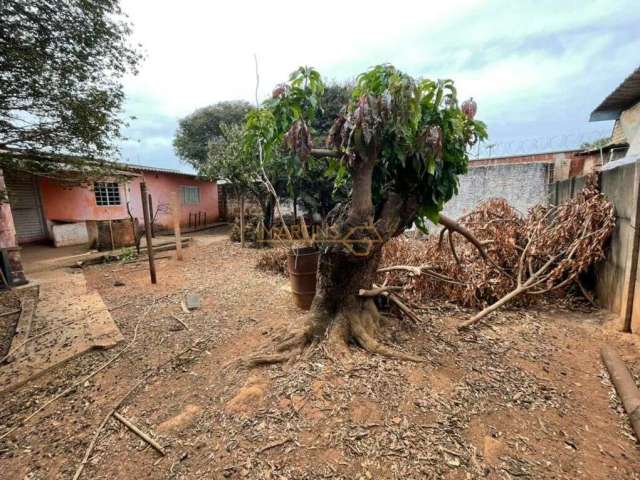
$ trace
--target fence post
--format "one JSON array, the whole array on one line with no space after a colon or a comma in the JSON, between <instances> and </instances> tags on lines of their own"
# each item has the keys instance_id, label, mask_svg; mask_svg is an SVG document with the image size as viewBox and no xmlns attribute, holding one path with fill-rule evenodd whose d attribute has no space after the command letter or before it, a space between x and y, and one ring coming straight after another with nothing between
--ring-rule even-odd
<instances>
[{"instance_id":1,"label":"fence post","mask_svg":"<svg viewBox=\"0 0 640 480\"><path fill-rule=\"evenodd\" d=\"M244 223L244 194L241 194L240 199L240 234L241 248L245 247Z\"/></svg>"},{"instance_id":2,"label":"fence post","mask_svg":"<svg viewBox=\"0 0 640 480\"><path fill-rule=\"evenodd\" d=\"M180 205L178 194L176 191L173 196L173 212L174 228L174 232L176 243L176 256L177 260L181 261L183 260L181 240L180 219L181 218Z\"/></svg>"},{"instance_id":3,"label":"fence post","mask_svg":"<svg viewBox=\"0 0 640 480\"><path fill-rule=\"evenodd\" d=\"M157 284L156 274L153 251L153 243L151 233L149 210L147 190L145 182L141 182L140 186L145 230L147 249L151 282L153 284Z\"/></svg>"},{"instance_id":4,"label":"fence post","mask_svg":"<svg viewBox=\"0 0 640 480\"><path fill-rule=\"evenodd\" d=\"M155 215L153 207L152 195L149 192L148 197L149 206L150 218L150 224L151 234L152 238L155 238L154 224L155 222Z\"/></svg>"}]
</instances>

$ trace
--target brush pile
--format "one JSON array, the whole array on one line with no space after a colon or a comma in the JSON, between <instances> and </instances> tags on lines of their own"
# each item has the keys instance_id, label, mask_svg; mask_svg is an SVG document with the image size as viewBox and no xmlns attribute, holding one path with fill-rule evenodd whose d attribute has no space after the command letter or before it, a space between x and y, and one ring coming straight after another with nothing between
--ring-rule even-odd
<instances>
[{"instance_id":1,"label":"brush pile","mask_svg":"<svg viewBox=\"0 0 640 480\"><path fill-rule=\"evenodd\" d=\"M259 255L255 268L264 272L285 276L288 276L287 259L288 249L280 247L276 247L267 249Z\"/></svg>"},{"instance_id":2,"label":"brush pile","mask_svg":"<svg viewBox=\"0 0 640 480\"><path fill-rule=\"evenodd\" d=\"M484 202L458 222L480 241L480 249L446 229L437 237L433 235L422 241L400 237L386 244L380 276L380 283L403 286L402 296L416 305L434 298L440 298L471 307L484 309L460 327L466 328L509 301L530 302L538 296L555 291L563 292L574 284L584 291L579 282L579 275L605 256L605 245L615 226L614 207L598 190L592 178L585 188L573 198L560 205L539 205L532 208L524 218L503 199L492 199Z\"/></svg>"},{"instance_id":3,"label":"brush pile","mask_svg":"<svg viewBox=\"0 0 640 480\"><path fill-rule=\"evenodd\" d=\"M501 198L493 198L483 202L474 210L460 219L459 223L470 231L481 243L489 262L485 261L478 249L462 237L444 229L437 235L431 235L425 240L418 240L400 236L385 245L382 267L402 265L421 267L421 276L405 270L392 270L381 274L381 280L391 285L401 285L405 286L402 296L415 304L420 304L434 298L446 300L469 307L481 308L499 299L512 290L515 284L512 272L522 249L525 224L520 214Z\"/></svg>"}]
</instances>

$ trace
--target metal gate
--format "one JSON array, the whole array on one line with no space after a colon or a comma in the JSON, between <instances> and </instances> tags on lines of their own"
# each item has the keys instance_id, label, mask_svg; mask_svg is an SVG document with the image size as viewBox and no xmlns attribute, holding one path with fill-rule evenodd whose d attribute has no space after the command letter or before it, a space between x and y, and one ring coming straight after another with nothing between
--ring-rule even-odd
<instances>
[{"instance_id":1,"label":"metal gate","mask_svg":"<svg viewBox=\"0 0 640 480\"><path fill-rule=\"evenodd\" d=\"M42 212L40 196L36 181L36 177L30 174L5 171L5 181L12 212L18 244L22 243L45 239L47 236Z\"/></svg>"}]
</instances>

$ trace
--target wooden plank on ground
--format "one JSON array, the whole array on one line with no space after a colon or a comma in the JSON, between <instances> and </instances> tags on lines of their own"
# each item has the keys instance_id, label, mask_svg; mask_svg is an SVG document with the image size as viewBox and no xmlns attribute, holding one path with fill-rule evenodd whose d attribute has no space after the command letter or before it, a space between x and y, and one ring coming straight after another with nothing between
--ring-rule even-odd
<instances>
[{"instance_id":1,"label":"wooden plank on ground","mask_svg":"<svg viewBox=\"0 0 640 480\"><path fill-rule=\"evenodd\" d=\"M34 312L35 314L36 299L28 297L21 300L21 312L16 327L16 332L12 339L11 345L9 350L9 354L12 354L16 347L24 343L30 335L32 327Z\"/></svg>"}]
</instances>

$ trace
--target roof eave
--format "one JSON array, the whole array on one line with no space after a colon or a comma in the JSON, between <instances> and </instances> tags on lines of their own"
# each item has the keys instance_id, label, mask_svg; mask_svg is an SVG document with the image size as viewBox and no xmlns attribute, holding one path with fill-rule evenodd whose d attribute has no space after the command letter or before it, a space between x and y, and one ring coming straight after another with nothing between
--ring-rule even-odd
<instances>
[{"instance_id":1,"label":"roof eave","mask_svg":"<svg viewBox=\"0 0 640 480\"><path fill-rule=\"evenodd\" d=\"M620 117L622 110L618 109L619 110L608 110L598 111L596 108L591 114L589 120L591 122L605 121L616 120Z\"/></svg>"},{"instance_id":2,"label":"roof eave","mask_svg":"<svg viewBox=\"0 0 640 480\"><path fill-rule=\"evenodd\" d=\"M636 104L640 101L640 67L638 67L603 100L597 108L593 110L590 117L590 121L614 120L618 119L621 113Z\"/></svg>"}]
</instances>

